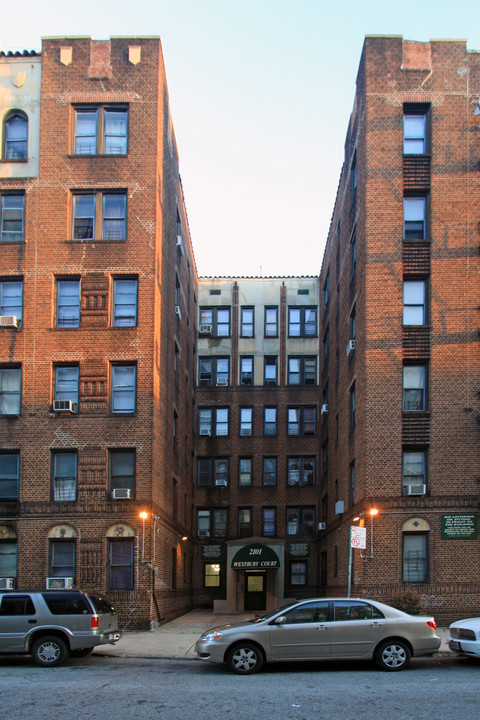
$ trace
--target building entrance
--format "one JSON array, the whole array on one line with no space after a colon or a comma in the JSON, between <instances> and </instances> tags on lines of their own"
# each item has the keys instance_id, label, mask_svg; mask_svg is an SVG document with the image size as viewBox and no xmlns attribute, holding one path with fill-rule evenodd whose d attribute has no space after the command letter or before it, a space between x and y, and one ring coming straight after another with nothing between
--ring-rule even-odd
<instances>
[{"instance_id":1,"label":"building entrance","mask_svg":"<svg viewBox=\"0 0 480 720\"><path fill-rule=\"evenodd\" d=\"M266 610L266 571L262 572L246 572L245 577L245 583L244 606L245 611L249 611Z\"/></svg>"}]
</instances>

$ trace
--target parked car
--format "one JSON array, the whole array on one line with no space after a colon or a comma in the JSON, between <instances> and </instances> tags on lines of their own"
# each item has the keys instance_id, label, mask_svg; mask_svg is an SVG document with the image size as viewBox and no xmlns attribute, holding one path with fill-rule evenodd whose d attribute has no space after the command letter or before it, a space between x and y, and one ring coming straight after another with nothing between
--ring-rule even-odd
<instances>
[{"instance_id":1,"label":"parked car","mask_svg":"<svg viewBox=\"0 0 480 720\"><path fill-rule=\"evenodd\" d=\"M239 674L250 674L258 671L265 662L282 661L361 659L373 659L379 669L390 671L402 670L407 666L412 656L431 655L440 648L441 640L436 633L436 624L433 617L412 616L385 604L371 600L343 598L319 598L294 603L252 620L218 627L204 632L194 647L199 659L219 663L226 662L230 669Z\"/></svg>"},{"instance_id":2,"label":"parked car","mask_svg":"<svg viewBox=\"0 0 480 720\"><path fill-rule=\"evenodd\" d=\"M480 617L456 621L449 626L450 634L447 640L450 649L463 655L476 658L480 658Z\"/></svg>"},{"instance_id":3,"label":"parked car","mask_svg":"<svg viewBox=\"0 0 480 720\"><path fill-rule=\"evenodd\" d=\"M122 634L118 627L117 613L112 605L101 593L76 590L47 590L33 591L14 590L4 592L0 591L0 654L30 654L35 663L41 666L52 667L61 664L69 657L83 657L91 653L94 647L103 644L112 644L119 640Z\"/></svg>"}]
</instances>

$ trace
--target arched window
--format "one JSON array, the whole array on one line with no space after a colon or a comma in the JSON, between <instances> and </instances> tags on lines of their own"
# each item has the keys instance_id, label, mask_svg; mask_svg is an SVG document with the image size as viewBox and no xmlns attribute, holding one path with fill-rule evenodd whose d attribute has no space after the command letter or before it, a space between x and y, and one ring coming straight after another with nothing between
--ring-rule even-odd
<instances>
[{"instance_id":1,"label":"arched window","mask_svg":"<svg viewBox=\"0 0 480 720\"><path fill-rule=\"evenodd\" d=\"M28 123L27 116L22 111L13 111L7 117L4 124L4 159L9 160L26 160L28 156Z\"/></svg>"}]
</instances>

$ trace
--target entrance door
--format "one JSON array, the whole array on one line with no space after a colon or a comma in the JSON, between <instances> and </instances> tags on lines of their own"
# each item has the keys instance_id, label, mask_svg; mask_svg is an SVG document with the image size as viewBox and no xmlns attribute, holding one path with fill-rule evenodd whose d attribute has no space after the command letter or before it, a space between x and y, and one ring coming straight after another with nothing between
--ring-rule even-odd
<instances>
[{"instance_id":1,"label":"entrance door","mask_svg":"<svg viewBox=\"0 0 480 720\"><path fill-rule=\"evenodd\" d=\"M246 574L244 607L245 611L266 610L266 572L247 572Z\"/></svg>"}]
</instances>

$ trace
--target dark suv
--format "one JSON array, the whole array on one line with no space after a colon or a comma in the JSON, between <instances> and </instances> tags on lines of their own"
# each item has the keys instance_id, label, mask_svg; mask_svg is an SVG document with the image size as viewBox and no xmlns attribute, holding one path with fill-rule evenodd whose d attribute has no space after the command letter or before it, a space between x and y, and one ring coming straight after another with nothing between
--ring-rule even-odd
<instances>
[{"instance_id":1,"label":"dark suv","mask_svg":"<svg viewBox=\"0 0 480 720\"><path fill-rule=\"evenodd\" d=\"M111 603L98 592L83 592L79 590L47 590L31 591L13 590L4 592L0 591L0 654L25 654L30 653L35 663L41 666L52 667L60 664L70 657L82 657L90 654L95 646L103 644L112 644L119 640L122 634L118 627L117 613Z\"/></svg>"}]
</instances>

